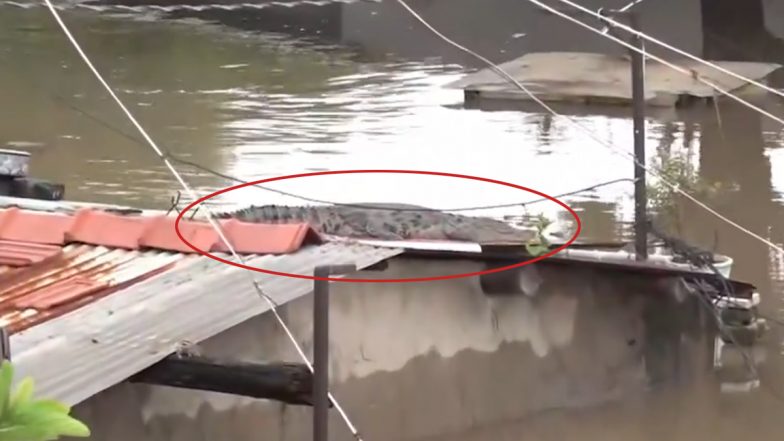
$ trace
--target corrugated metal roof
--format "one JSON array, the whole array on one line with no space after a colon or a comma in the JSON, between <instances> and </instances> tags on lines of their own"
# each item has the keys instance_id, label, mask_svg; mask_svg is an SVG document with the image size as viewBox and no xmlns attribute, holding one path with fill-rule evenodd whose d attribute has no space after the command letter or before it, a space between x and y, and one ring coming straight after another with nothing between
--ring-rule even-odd
<instances>
[{"instance_id":1,"label":"corrugated metal roof","mask_svg":"<svg viewBox=\"0 0 784 441\"><path fill-rule=\"evenodd\" d=\"M172 268L153 277L114 292L66 314L15 334L11 336L11 352L19 377L30 375L35 378L39 394L74 405L152 365L176 350L178 342L185 340L195 342L208 338L268 310L268 303L258 296L245 270L202 257L193 257L177 260ZM403 250L344 243L306 246L292 255L249 256L246 263L255 267L295 274L312 274L316 265L353 263L361 269L400 254ZM314 286L311 280L254 273L266 294L279 305L311 292ZM130 279L141 271L133 261L120 257L128 252L112 252L119 263L111 274L112 280ZM16 309L6 318L18 321L28 312ZM148 256L147 264L154 268L158 259L166 260L158 253Z\"/></svg>"},{"instance_id":2,"label":"corrugated metal roof","mask_svg":"<svg viewBox=\"0 0 784 441\"><path fill-rule=\"evenodd\" d=\"M27 208L0 208L0 325L15 333L78 308L104 296L165 270L178 260L196 257L196 253L180 240L174 229L174 218L163 214L153 216L120 214L89 207L80 207L74 212L47 213ZM234 219L222 220L224 232L239 253L284 254L296 252L303 244L319 244L323 241L307 224L273 225L241 222ZM206 223L186 220L181 222L183 234L205 250L222 251L217 233Z\"/></svg>"},{"instance_id":3,"label":"corrugated metal roof","mask_svg":"<svg viewBox=\"0 0 784 441\"><path fill-rule=\"evenodd\" d=\"M40 263L60 256L63 253L61 247L41 244L34 244L9 240L0 240L0 265L5 265L13 267L21 267Z\"/></svg>"},{"instance_id":4,"label":"corrugated metal roof","mask_svg":"<svg viewBox=\"0 0 784 441\"><path fill-rule=\"evenodd\" d=\"M0 324L13 333L58 316L111 293L122 287L166 269L171 264L187 256L181 254L156 251L130 251L85 245L70 245L62 248L62 252L55 257L27 267L0 266Z\"/></svg>"}]
</instances>

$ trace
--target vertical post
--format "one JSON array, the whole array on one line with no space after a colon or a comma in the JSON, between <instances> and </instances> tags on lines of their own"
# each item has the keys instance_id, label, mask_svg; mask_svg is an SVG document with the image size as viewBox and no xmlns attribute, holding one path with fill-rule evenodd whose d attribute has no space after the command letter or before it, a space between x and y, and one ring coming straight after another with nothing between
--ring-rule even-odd
<instances>
[{"instance_id":1,"label":"vertical post","mask_svg":"<svg viewBox=\"0 0 784 441\"><path fill-rule=\"evenodd\" d=\"M313 441L328 441L328 413L330 401L328 384L329 380L329 280L317 280L321 278L326 278L333 274L343 274L357 271L355 265L324 265L315 268L313 275L317 278L314 283L313 316L313 424Z\"/></svg>"},{"instance_id":2,"label":"vertical post","mask_svg":"<svg viewBox=\"0 0 784 441\"><path fill-rule=\"evenodd\" d=\"M635 162L634 166L635 186L635 254L637 260L646 260L648 256L647 243L648 232L646 183L645 164L645 137L646 133L645 122L645 62L643 53L631 50L631 64L633 111L634 151ZM627 12L632 29L639 31L640 27L638 17L635 12ZM632 41L634 46L641 51L644 49L642 38L633 34Z\"/></svg>"},{"instance_id":3,"label":"vertical post","mask_svg":"<svg viewBox=\"0 0 784 441\"><path fill-rule=\"evenodd\" d=\"M313 322L313 365L314 369L313 388L313 441L328 441L328 410L329 406L328 387L328 374L329 306L329 281L316 280L314 289ZM315 272L315 277L327 277L319 274L319 267Z\"/></svg>"},{"instance_id":4,"label":"vertical post","mask_svg":"<svg viewBox=\"0 0 784 441\"><path fill-rule=\"evenodd\" d=\"M11 361L10 335L8 331L5 327L0 327L0 356L3 358L0 361L5 360Z\"/></svg>"}]
</instances>

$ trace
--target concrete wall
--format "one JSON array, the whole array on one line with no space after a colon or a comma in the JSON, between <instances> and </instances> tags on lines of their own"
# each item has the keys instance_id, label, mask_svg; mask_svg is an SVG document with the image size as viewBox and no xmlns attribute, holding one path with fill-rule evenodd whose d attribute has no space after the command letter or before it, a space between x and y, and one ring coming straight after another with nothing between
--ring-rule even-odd
<instances>
[{"instance_id":1,"label":"concrete wall","mask_svg":"<svg viewBox=\"0 0 784 441\"><path fill-rule=\"evenodd\" d=\"M481 292L476 278L413 284L333 284L331 342L333 391L369 441L416 439L464 432L472 427L529 417L553 409L576 409L643 394L653 377L670 381L703 362L682 359L684 345L699 345L682 334L684 322L676 312L693 314L673 297L670 281L655 281L637 277L623 277L583 270L528 267L527 285L537 287L535 296L487 296ZM123 383L77 406L74 412L92 426L94 440L297 440L310 438L310 409L219 394ZM259 359L299 360L272 316L264 315L223 333L201 344L203 354ZM477 263L396 260L382 277L415 277L478 270ZM307 352L310 345L312 297L306 297L285 306L283 316ZM342 423L335 414L330 426L335 439L350 439ZM380 273L369 273L364 277L380 277Z\"/></svg>"}]
</instances>

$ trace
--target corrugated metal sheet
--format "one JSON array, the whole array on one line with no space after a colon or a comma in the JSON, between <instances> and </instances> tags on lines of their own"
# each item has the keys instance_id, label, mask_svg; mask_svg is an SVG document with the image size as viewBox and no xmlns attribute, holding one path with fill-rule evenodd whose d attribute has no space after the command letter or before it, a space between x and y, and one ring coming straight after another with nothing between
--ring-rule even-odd
<instances>
[{"instance_id":1,"label":"corrugated metal sheet","mask_svg":"<svg viewBox=\"0 0 784 441\"><path fill-rule=\"evenodd\" d=\"M268 310L268 303L258 297L245 270L224 264L205 257L196 257L179 260L172 269L91 303L63 316L11 336L11 352L20 378L29 374L36 379L38 393L73 405L117 383L155 363L174 351L180 341L201 341ZM280 256L252 256L247 259L248 264L256 267L295 274L312 274L316 265L353 263L362 269L399 254L403 250L355 244L328 243L324 245L305 247L295 254ZM280 305L312 291L314 283L310 280L254 273L267 295Z\"/></svg>"},{"instance_id":2,"label":"corrugated metal sheet","mask_svg":"<svg viewBox=\"0 0 784 441\"><path fill-rule=\"evenodd\" d=\"M61 247L48 245L37 244L7 240L0 240L0 265L5 265L13 267L22 267L39 263L59 256L63 253Z\"/></svg>"},{"instance_id":3,"label":"corrugated metal sheet","mask_svg":"<svg viewBox=\"0 0 784 441\"><path fill-rule=\"evenodd\" d=\"M130 251L85 245L71 245L62 248L62 252L54 258L26 267L0 266L0 325L5 326L13 333L66 313L152 274L164 270L173 263L186 257L182 254L156 251Z\"/></svg>"}]
</instances>

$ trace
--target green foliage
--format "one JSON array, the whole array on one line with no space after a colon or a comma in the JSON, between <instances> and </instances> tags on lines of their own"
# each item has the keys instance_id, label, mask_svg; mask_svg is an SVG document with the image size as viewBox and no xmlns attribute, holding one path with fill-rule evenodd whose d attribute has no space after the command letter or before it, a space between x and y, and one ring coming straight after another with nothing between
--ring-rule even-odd
<instances>
[{"instance_id":1,"label":"green foliage","mask_svg":"<svg viewBox=\"0 0 784 441\"><path fill-rule=\"evenodd\" d=\"M651 167L663 178L676 185L682 190L701 200L713 198L723 188L721 183L707 181L699 176L692 165L684 155L662 158ZM653 184L649 184L647 190L648 204L652 211L657 214L657 221L664 226L670 228L678 224L680 211L679 209L682 197L676 190L665 184L660 179Z\"/></svg>"},{"instance_id":2,"label":"green foliage","mask_svg":"<svg viewBox=\"0 0 784 441\"><path fill-rule=\"evenodd\" d=\"M81 422L69 416L70 407L53 400L40 399L36 400L32 398L34 387L34 382L31 378L27 377L22 380L15 391L11 392L11 385L13 377L13 365L8 361L4 361L0 367L0 441L44 441L55 440L61 436L86 437L90 435L88 427Z\"/></svg>"},{"instance_id":3,"label":"green foliage","mask_svg":"<svg viewBox=\"0 0 784 441\"><path fill-rule=\"evenodd\" d=\"M548 226L552 224L552 220L551 220L542 214L539 214L536 219L534 226L536 230L536 236L525 244L526 251L532 256L536 257L546 253L549 249L549 243L544 236L543 232Z\"/></svg>"}]
</instances>

